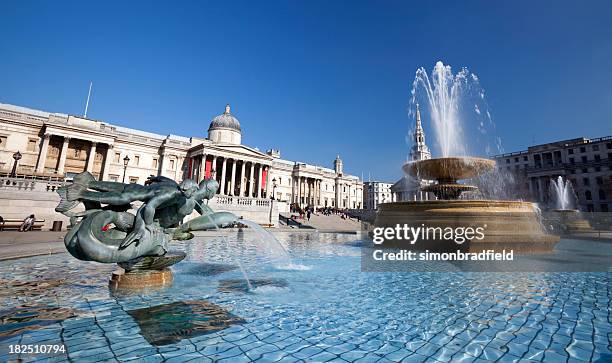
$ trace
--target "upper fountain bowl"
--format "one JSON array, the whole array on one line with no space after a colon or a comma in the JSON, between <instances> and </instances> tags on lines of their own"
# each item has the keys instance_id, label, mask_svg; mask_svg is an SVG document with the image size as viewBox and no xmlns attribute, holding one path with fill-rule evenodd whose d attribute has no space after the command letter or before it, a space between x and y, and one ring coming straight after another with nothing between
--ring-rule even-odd
<instances>
[{"instance_id":1,"label":"upper fountain bowl","mask_svg":"<svg viewBox=\"0 0 612 363\"><path fill-rule=\"evenodd\" d=\"M495 161L489 159L474 157L446 157L440 158L429 159L405 163L403 167L404 172L412 176L417 176L423 179L436 180L444 180L453 181L472 178L489 171L495 168Z\"/></svg>"}]
</instances>

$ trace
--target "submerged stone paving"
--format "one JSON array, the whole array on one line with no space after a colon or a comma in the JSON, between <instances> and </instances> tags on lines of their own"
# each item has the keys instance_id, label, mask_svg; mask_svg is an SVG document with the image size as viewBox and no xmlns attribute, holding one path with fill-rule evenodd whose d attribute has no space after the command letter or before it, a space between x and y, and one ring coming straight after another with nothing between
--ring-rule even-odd
<instances>
[{"instance_id":1,"label":"submerged stone paving","mask_svg":"<svg viewBox=\"0 0 612 363\"><path fill-rule=\"evenodd\" d=\"M331 235L300 236L296 234L283 237L296 263L309 268L279 268L255 257L253 246L236 246L236 257L227 257L228 248L217 241L195 242L177 246L188 253L188 259L174 267L174 284L167 289L142 293L112 295L107 288L108 279L115 266L77 261L66 254L0 262L0 278L4 284L0 297L0 361L95 362L99 361L192 362L220 361L303 362L343 361L354 362L607 362L612 361L611 273L435 273L364 273L360 271L360 249L349 243L350 237ZM67 353L47 354L8 354L8 344L62 344ZM252 290L246 289L238 260L252 280ZM580 248L589 248L589 242L581 241Z\"/></svg>"}]
</instances>

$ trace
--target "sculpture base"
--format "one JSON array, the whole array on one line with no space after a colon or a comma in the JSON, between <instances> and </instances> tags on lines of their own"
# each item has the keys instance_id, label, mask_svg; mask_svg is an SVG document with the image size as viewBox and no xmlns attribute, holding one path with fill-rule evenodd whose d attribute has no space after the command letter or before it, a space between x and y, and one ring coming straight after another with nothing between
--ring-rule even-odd
<instances>
[{"instance_id":1,"label":"sculpture base","mask_svg":"<svg viewBox=\"0 0 612 363\"><path fill-rule=\"evenodd\" d=\"M576 210L555 210L554 212L558 214L560 224L564 231L569 234L583 232L589 232L593 230L590 222L581 215L580 211Z\"/></svg>"},{"instance_id":2,"label":"sculpture base","mask_svg":"<svg viewBox=\"0 0 612 363\"><path fill-rule=\"evenodd\" d=\"M173 280L172 271L167 268L160 270L140 270L128 272L122 269L117 270L113 272L109 283L110 290L139 290L151 288L158 288L167 286L171 284Z\"/></svg>"},{"instance_id":3,"label":"sculpture base","mask_svg":"<svg viewBox=\"0 0 612 363\"><path fill-rule=\"evenodd\" d=\"M381 204L374 223L376 227L393 227L406 224L411 227L451 229L455 230L470 227L483 227L483 239L475 239L458 244L451 240L436 237L439 233L417 242L413 245L404 240L392 241L385 241L382 246L386 246L435 251L451 251L462 250L466 252L480 252L486 250L493 250L498 251L511 249L518 253L533 253L551 251L559 240L558 236L546 234L540 224L539 216L533 203L514 201L484 200L439 200L433 201L402 202Z\"/></svg>"}]
</instances>

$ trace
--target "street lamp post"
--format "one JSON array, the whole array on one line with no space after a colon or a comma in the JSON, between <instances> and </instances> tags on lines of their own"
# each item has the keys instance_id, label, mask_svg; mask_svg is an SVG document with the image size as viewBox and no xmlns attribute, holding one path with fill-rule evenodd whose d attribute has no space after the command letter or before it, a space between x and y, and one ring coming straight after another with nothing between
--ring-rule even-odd
<instances>
[{"instance_id":1,"label":"street lamp post","mask_svg":"<svg viewBox=\"0 0 612 363\"><path fill-rule=\"evenodd\" d=\"M18 150L17 152L13 154L14 163L13 166L10 176L12 177L16 177L16 173L17 167L18 162L22 157L21 153Z\"/></svg>"},{"instance_id":2,"label":"street lamp post","mask_svg":"<svg viewBox=\"0 0 612 363\"><path fill-rule=\"evenodd\" d=\"M273 178L272 180L273 186L273 191L271 196L271 200L275 200L275 193L276 195L275 191L277 186L276 179L277 178Z\"/></svg>"},{"instance_id":3,"label":"street lamp post","mask_svg":"<svg viewBox=\"0 0 612 363\"><path fill-rule=\"evenodd\" d=\"M126 155L124 159L123 158L124 168L123 178L122 182L125 183L126 174L127 168L128 165L130 160L129 156Z\"/></svg>"}]
</instances>

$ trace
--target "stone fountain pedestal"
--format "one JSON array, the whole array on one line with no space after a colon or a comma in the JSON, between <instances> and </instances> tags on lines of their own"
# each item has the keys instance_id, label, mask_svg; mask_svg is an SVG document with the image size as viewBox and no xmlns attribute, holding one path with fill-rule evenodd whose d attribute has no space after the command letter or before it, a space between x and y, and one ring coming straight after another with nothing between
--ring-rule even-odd
<instances>
[{"instance_id":1,"label":"stone fountain pedestal","mask_svg":"<svg viewBox=\"0 0 612 363\"><path fill-rule=\"evenodd\" d=\"M374 223L376 227L394 227L398 225L407 225L413 227L450 229L473 228L481 227L484 235L482 239L473 238L460 244L443 238L438 238L438 234L410 245L406 240L385 241L383 245L408 249L417 249L435 251L451 251L480 252L486 250L498 251L511 249L519 253L551 251L559 240L558 236L547 234L541 225L539 211L533 203L518 201L486 200L466 200L458 199L463 191L476 190L475 186L457 183L461 179L469 179L493 169L495 165L494 160L470 157L452 157L423 160L407 163L403 168L407 174L430 180L438 180L437 184L429 186L424 190L434 193L438 199L434 201L417 201L381 204Z\"/></svg>"},{"instance_id":2,"label":"stone fountain pedestal","mask_svg":"<svg viewBox=\"0 0 612 363\"><path fill-rule=\"evenodd\" d=\"M186 256L184 252L168 252L163 256L157 257L144 257L125 263L118 263L120 268L112 273L109 283L109 288L114 291L117 290L139 290L164 287L170 285L173 280L173 275L170 266L183 260Z\"/></svg>"}]
</instances>

